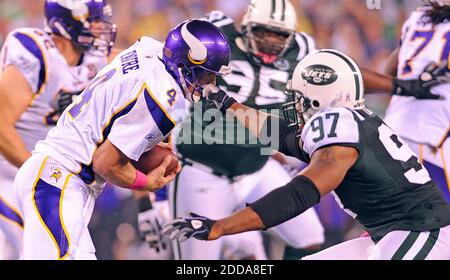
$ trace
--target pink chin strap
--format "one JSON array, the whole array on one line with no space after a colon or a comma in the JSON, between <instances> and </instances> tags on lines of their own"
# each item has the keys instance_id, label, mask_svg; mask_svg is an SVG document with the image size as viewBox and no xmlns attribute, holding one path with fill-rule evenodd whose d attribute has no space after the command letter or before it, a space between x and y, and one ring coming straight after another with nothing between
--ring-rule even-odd
<instances>
[{"instance_id":1,"label":"pink chin strap","mask_svg":"<svg viewBox=\"0 0 450 280\"><path fill-rule=\"evenodd\" d=\"M274 63L277 59L277 55L272 55L261 52L259 52L258 51L257 56L261 58L264 64L270 64Z\"/></svg>"}]
</instances>

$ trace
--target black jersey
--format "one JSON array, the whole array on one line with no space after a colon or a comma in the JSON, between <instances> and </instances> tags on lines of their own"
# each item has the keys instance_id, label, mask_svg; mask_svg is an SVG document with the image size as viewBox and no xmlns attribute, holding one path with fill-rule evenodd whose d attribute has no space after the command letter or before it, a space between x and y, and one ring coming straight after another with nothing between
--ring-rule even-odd
<instances>
[{"instance_id":1,"label":"black jersey","mask_svg":"<svg viewBox=\"0 0 450 280\"><path fill-rule=\"evenodd\" d=\"M280 152L297 157L308 163L314 152L321 148L333 145L348 146L353 147L359 151L358 159L348 172L343 181L333 192L337 201L347 213L360 222L376 242L389 232L396 230L415 231L430 231L450 224L450 207L422 164L406 144L377 116L368 110L351 110L344 108L330 108L316 114L307 123L302 131L301 140L295 137L295 131L282 124L280 142Z\"/></svg>"},{"instance_id":2,"label":"black jersey","mask_svg":"<svg viewBox=\"0 0 450 280\"><path fill-rule=\"evenodd\" d=\"M271 65L262 65L256 62L244 51L245 47L241 34L235 27L233 20L225 16L222 12L214 11L207 15L206 19L214 23L226 35L231 47L231 57L230 64L232 73L224 77L218 77L218 83L222 89L241 103L257 109L278 109L288 100L284 91L286 82L290 79L299 60L315 49L314 40L304 33L298 33L284 57ZM261 156L262 143L246 129L235 119L230 117L225 120L220 116L214 116L224 123L221 130L217 130L213 135L214 139L209 139L208 127L211 122L211 118L201 119L192 114L191 120L184 123L184 132L192 132L191 143L195 143L194 138L203 139L202 144L181 144L177 146L178 151L185 157L209 166L218 173L232 177L244 174L254 173L264 166L269 156ZM235 136L239 131L245 131L245 139L239 139ZM232 130L235 135L226 135ZM199 126L203 129L193 129Z\"/></svg>"}]
</instances>

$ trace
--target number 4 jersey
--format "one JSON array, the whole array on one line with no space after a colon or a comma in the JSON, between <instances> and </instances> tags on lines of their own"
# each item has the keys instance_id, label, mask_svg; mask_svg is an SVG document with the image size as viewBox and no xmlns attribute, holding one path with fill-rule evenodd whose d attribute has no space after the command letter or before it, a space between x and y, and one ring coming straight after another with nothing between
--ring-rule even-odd
<instances>
[{"instance_id":1,"label":"number 4 jersey","mask_svg":"<svg viewBox=\"0 0 450 280\"><path fill-rule=\"evenodd\" d=\"M56 127L50 130L45 141L39 141L34 151L48 155L60 163L68 170L79 175L85 183L91 184L95 178L91 165L96 148L107 139L130 159L137 161L142 153L150 149L167 137L176 124L182 120L186 112L185 105L185 100L177 83L167 71L159 56L162 51L163 44L148 37L142 37L137 43L116 56L112 63L105 67L87 87L84 91L64 112Z\"/></svg>"},{"instance_id":2,"label":"number 4 jersey","mask_svg":"<svg viewBox=\"0 0 450 280\"><path fill-rule=\"evenodd\" d=\"M374 114L368 110L352 110L344 108L327 108L313 116L303 128L301 138L301 148L293 130L285 127L281 129L281 141L280 151L289 155L295 156L309 163L313 153L322 148L333 145L353 147L358 150L359 154L357 161L350 169L342 182L333 193L337 201L345 211L360 222L367 230L374 240L378 240L391 231L397 230L420 231L429 231L450 224L450 206L445 200L435 184L430 178L425 168L419 163L417 158L406 144L387 126Z\"/></svg>"}]
</instances>

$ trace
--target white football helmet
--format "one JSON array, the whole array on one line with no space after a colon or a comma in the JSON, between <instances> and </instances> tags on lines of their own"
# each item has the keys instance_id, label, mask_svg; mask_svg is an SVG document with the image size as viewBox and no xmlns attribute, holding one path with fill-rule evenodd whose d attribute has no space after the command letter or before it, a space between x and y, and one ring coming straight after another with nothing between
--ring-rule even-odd
<instances>
[{"instance_id":1,"label":"white football helmet","mask_svg":"<svg viewBox=\"0 0 450 280\"><path fill-rule=\"evenodd\" d=\"M355 109L361 109L365 107L364 102L364 88L362 74L356 62L346 55L338 51L329 49L325 49L309 54L297 64L293 74L292 80L288 81L286 88L286 93L292 96L293 101L284 105L283 110L285 118L290 126L300 126L307 122L314 114L327 107L345 107Z\"/></svg>"},{"instance_id":2,"label":"white football helmet","mask_svg":"<svg viewBox=\"0 0 450 280\"><path fill-rule=\"evenodd\" d=\"M297 15L293 6L289 0L251 0L247 11L242 20L242 33L247 49L251 55L259 61L266 64L271 64L284 54L289 47L295 35L297 22ZM269 36L264 36L269 32L275 34L278 39L276 42L267 40Z\"/></svg>"}]
</instances>

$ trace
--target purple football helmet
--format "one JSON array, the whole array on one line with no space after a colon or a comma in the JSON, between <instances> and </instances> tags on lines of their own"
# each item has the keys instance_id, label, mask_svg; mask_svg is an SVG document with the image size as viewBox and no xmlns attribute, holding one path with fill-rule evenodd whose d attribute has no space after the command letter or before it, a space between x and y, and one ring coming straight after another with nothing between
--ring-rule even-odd
<instances>
[{"instance_id":1,"label":"purple football helmet","mask_svg":"<svg viewBox=\"0 0 450 280\"><path fill-rule=\"evenodd\" d=\"M174 78L183 90L186 97L190 102L198 102L198 95L202 96L203 86L198 82L207 74L213 74L223 76L230 72L229 64L230 58L230 47L228 41L223 33L215 26L211 23L203 20L188 20L181 23L171 30L166 38L162 58L167 70ZM188 86L192 86L192 90L188 90Z\"/></svg>"},{"instance_id":2,"label":"purple football helmet","mask_svg":"<svg viewBox=\"0 0 450 280\"><path fill-rule=\"evenodd\" d=\"M81 0L77 1L57 0L46 0L45 5L46 31L52 33L62 36L70 40L76 45L100 55L109 55L115 40L116 34L116 26L108 21L112 18L112 7L108 5L106 0Z\"/></svg>"}]
</instances>

